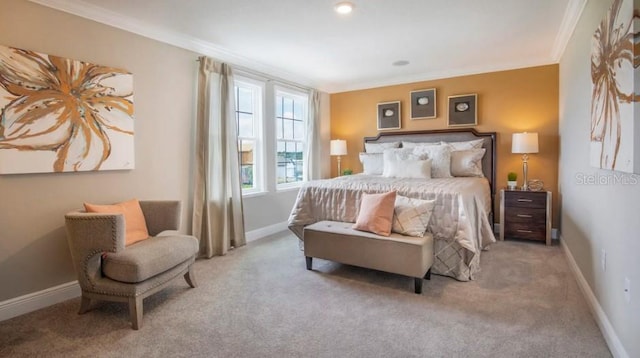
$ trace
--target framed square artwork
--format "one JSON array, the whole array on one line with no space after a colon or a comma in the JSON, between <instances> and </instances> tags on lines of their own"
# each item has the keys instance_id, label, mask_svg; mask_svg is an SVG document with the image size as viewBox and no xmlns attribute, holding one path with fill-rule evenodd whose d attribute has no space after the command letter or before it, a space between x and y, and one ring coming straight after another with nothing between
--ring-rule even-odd
<instances>
[{"instance_id":1,"label":"framed square artwork","mask_svg":"<svg viewBox=\"0 0 640 358\"><path fill-rule=\"evenodd\" d=\"M472 126L477 125L477 94L468 94L464 95L448 96L448 126Z\"/></svg>"},{"instance_id":2,"label":"framed square artwork","mask_svg":"<svg viewBox=\"0 0 640 358\"><path fill-rule=\"evenodd\" d=\"M380 130L401 129L401 106L400 101L394 101L392 102L388 102L378 103L377 108L377 129Z\"/></svg>"},{"instance_id":3,"label":"framed square artwork","mask_svg":"<svg viewBox=\"0 0 640 358\"><path fill-rule=\"evenodd\" d=\"M412 91L410 93L410 100L411 120L420 119L432 119L437 117L436 102L436 88L431 88L433 89L428 89Z\"/></svg>"}]
</instances>

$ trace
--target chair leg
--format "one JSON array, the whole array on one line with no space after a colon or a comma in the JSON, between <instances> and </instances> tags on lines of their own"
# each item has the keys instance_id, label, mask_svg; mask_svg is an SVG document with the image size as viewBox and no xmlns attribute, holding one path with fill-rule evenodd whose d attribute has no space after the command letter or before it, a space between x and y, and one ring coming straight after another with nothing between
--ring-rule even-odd
<instances>
[{"instance_id":1,"label":"chair leg","mask_svg":"<svg viewBox=\"0 0 640 358\"><path fill-rule=\"evenodd\" d=\"M184 278L190 287L195 288L197 287L197 283L194 275L192 266L189 266L189 267L188 271L184 274Z\"/></svg>"},{"instance_id":2,"label":"chair leg","mask_svg":"<svg viewBox=\"0 0 640 358\"><path fill-rule=\"evenodd\" d=\"M79 310L78 314L83 314L90 310L91 299L83 295L81 297L81 306Z\"/></svg>"},{"instance_id":3,"label":"chair leg","mask_svg":"<svg viewBox=\"0 0 640 358\"><path fill-rule=\"evenodd\" d=\"M305 257L306 261L306 266L307 270L312 270L312 257L305 256L307 257Z\"/></svg>"},{"instance_id":4,"label":"chair leg","mask_svg":"<svg viewBox=\"0 0 640 358\"><path fill-rule=\"evenodd\" d=\"M129 298L129 307L131 323L134 330L138 330L142 326L143 308L143 298L140 296Z\"/></svg>"}]
</instances>

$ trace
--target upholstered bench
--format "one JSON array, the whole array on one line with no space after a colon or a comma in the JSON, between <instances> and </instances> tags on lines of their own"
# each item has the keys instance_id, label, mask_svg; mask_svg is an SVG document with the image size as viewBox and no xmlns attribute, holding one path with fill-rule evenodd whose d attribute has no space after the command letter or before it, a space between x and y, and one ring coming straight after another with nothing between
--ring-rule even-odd
<instances>
[{"instance_id":1,"label":"upholstered bench","mask_svg":"<svg viewBox=\"0 0 640 358\"><path fill-rule=\"evenodd\" d=\"M388 237L352 229L353 223L330 221L321 221L304 227L304 252L306 259L306 266L308 270L312 270L312 258L320 258L356 266L398 274L413 277L415 285L415 293L421 293L423 278L430 279L431 267L434 259L433 244L433 236L427 232L424 237L412 237L393 233Z\"/></svg>"}]
</instances>

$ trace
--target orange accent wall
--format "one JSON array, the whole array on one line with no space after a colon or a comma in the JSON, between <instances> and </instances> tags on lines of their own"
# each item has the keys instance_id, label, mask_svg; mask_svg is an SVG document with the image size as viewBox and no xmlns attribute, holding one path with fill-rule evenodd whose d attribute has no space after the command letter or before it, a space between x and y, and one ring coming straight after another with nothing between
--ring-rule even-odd
<instances>
[{"instance_id":1,"label":"orange accent wall","mask_svg":"<svg viewBox=\"0 0 640 358\"><path fill-rule=\"evenodd\" d=\"M474 93L478 94L478 125L474 128L480 131L497 131L497 170L496 177L498 189L506 186L508 171L518 172L518 185L523 184L521 155L511 153L511 133L526 131L539 133L539 154L530 154L528 179L543 179L546 189L553 191L553 227L557 227L559 215L557 189L559 146L559 65L543 66L398 85L331 94L331 139L347 139L348 155L342 158L342 169L351 168L357 174L363 170L357 154L364 150L363 137L377 135L376 104L382 102L401 100L401 131L436 129L447 128L448 96ZM410 120L409 91L436 88L437 118L433 119ZM332 158L332 177L337 175L336 158ZM499 220L499 200L495 197L496 221Z\"/></svg>"}]
</instances>

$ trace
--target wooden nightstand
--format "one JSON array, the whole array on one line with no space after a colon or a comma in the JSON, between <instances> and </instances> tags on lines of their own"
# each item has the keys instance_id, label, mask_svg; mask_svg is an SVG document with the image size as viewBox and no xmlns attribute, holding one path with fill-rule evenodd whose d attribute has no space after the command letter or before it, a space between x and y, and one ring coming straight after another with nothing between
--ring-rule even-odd
<instances>
[{"instance_id":1,"label":"wooden nightstand","mask_svg":"<svg viewBox=\"0 0 640 358\"><path fill-rule=\"evenodd\" d=\"M545 242L547 246L551 244L551 211L552 193L548 191L528 191L501 189L500 212L500 241L506 238L512 238L525 239Z\"/></svg>"}]
</instances>

